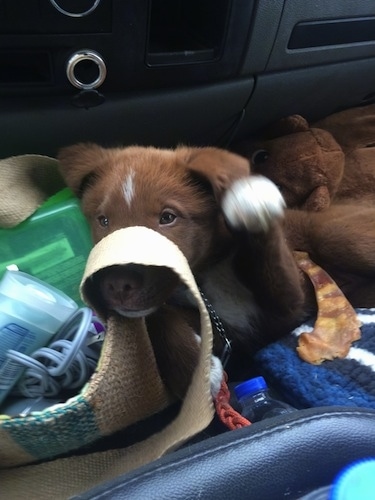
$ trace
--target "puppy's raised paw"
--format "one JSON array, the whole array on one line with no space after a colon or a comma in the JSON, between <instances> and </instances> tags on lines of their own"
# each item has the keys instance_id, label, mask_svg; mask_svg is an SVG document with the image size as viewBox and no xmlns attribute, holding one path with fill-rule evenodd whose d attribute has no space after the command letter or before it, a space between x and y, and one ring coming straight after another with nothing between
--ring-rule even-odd
<instances>
[{"instance_id":1,"label":"puppy's raised paw","mask_svg":"<svg viewBox=\"0 0 375 500\"><path fill-rule=\"evenodd\" d=\"M284 200L279 190L273 182L263 176L258 175L244 178L235 181L225 194L222 201L222 209L225 217L229 225L235 229L245 229L250 232L266 232L268 229L272 220L283 215L285 204Z\"/></svg>"}]
</instances>

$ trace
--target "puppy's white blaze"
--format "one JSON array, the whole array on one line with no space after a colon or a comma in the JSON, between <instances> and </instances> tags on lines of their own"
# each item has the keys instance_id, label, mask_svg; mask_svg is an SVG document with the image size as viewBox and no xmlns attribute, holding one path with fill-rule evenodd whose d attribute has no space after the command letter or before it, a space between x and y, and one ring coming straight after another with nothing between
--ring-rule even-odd
<instances>
[{"instance_id":1,"label":"puppy's white blaze","mask_svg":"<svg viewBox=\"0 0 375 500\"><path fill-rule=\"evenodd\" d=\"M135 185L134 181L135 175L135 171L131 170L127 176L123 184L123 190L124 198L129 208L130 208L135 192Z\"/></svg>"},{"instance_id":2,"label":"puppy's white blaze","mask_svg":"<svg viewBox=\"0 0 375 500\"><path fill-rule=\"evenodd\" d=\"M251 232L267 231L273 218L282 217L285 204L284 200L280 192L274 183L265 177L259 175L257 176L251 176L235 181L225 194L222 203L223 212L229 224L235 228L245 228Z\"/></svg>"}]
</instances>

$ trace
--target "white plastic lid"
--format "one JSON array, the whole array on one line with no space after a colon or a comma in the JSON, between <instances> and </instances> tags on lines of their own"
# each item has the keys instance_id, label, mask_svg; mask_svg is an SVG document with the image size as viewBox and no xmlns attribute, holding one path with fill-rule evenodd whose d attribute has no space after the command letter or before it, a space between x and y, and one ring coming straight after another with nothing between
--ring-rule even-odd
<instances>
[{"instance_id":1,"label":"white plastic lid","mask_svg":"<svg viewBox=\"0 0 375 500\"><path fill-rule=\"evenodd\" d=\"M46 318L46 323L50 327L47 329L56 331L72 314L78 307L74 301L64 293L58 290L54 287L38 279L20 271L7 270L0 282L0 294L8 298L17 303L24 305L23 311L27 316L27 310L32 315L33 312L43 313ZM24 321L28 321L28 317L24 317ZM0 301L2 300L0 295Z\"/></svg>"}]
</instances>

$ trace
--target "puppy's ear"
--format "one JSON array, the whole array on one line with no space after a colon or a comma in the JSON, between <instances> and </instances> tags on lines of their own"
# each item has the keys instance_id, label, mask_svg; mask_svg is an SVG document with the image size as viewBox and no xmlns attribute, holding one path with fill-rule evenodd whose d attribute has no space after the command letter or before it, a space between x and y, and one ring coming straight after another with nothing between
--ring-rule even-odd
<instances>
[{"instance_id":1,"label":"puppy's ear","mask_svg":"<svg viewBox=\"0 0 375 500\"><path fill-rule=\"evenodd\" d=\"M220 201L225 191L231 186L233 182L241 178L250 176L250 165L248 160L236 154L216 148L210 147L206 148L178 148L177 153L182 156L185 163L191 171L207 180L211 184L216 199Z\"/></svg>"},{"instance_id":2,"label":"puppy's ear","mask_svg":"<svg viewBox=\"0 0 375 500\"><path fill-rule=\"evenodd\" d=\"M63 148L59 152L57 156L59 163L59 169L67 185L78 197L82 196L85 187L95 180L98 175L98 171L100 167L104 163L107 158L107 152L104 148L92 143L80 143L75 145Z\"/></svg>"}]
</instances>

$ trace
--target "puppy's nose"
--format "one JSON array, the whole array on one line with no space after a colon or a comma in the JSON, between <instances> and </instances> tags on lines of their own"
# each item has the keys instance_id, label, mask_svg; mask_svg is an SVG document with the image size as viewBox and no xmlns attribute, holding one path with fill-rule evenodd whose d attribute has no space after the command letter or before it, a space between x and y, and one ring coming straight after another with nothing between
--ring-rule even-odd
<instances>
[{"instance_id":1,"label":"puppy's nose","mask_svg":"<svg viewBox=\"0 0 375 500\"><path fill-rule=\"evenodd\" d=\"M108 298L114 298L120 295L126 296L130 294L133 290L140 289L143 285L143 278L142 274L136 271L130 269L126 270L120 269L114 269L104 276L101 284L102 290Z\"/></svg>"}]
</instances>

